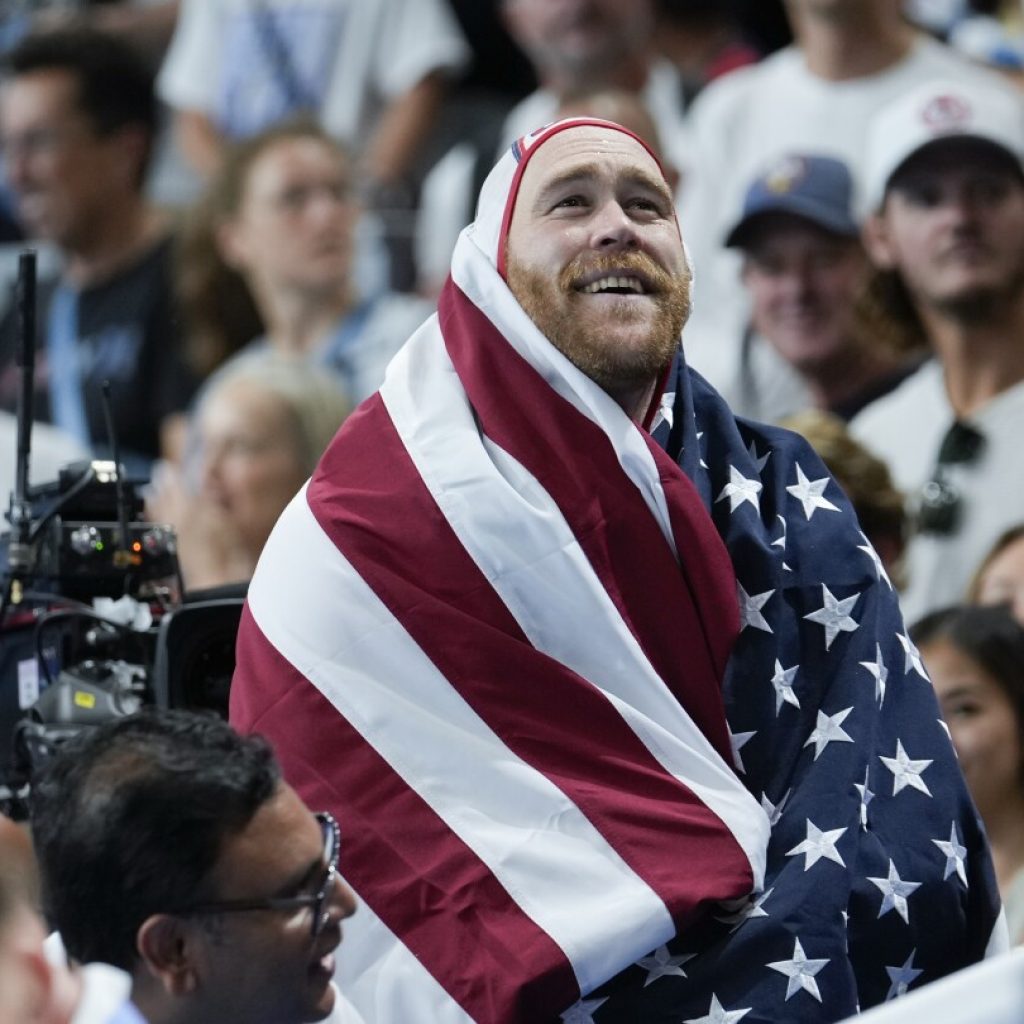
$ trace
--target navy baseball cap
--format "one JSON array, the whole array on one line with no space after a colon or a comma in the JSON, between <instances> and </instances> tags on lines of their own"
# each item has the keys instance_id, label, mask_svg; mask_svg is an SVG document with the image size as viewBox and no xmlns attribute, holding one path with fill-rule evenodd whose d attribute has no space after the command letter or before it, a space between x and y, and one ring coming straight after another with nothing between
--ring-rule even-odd
<instances>
[{"instance_id":1,"label":"navy baseball cap","mask_svg":"<svg viewBox=\"0 0 1024 1024\"><path fill-rule=\"evenodd\" d=\"M765 214L784 213L799 217L835 234L853 237L859 236L859 227L852 213L853 184L849 168L841 161L830 157L810 155L789 155L778 160L752 182L746 193L741 217L726 237L725 244L729 247L743 247L754 222Z\"/></svg>"}]
</instances>

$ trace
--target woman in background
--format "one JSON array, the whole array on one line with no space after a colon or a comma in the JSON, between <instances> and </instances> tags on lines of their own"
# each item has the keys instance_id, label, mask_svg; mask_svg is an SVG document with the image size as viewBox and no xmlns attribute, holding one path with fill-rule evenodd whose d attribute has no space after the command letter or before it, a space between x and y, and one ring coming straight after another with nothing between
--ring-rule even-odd
<instances>
[{"instance_id":1,"label":"woman in background","mask_svg":"<svg viewBox=\"0 0 1024 1024\"><path fill-rule=\"evenodd\" d=\"M148 519L171 524L177 533L179 562L187 591L247 582L277 518L311 473L316 463L351 408L336 379L302 360L268 353L222 368L205 387L194 416L193 436L184 474L168 464L155 471L147 511Z\"/></svg>"},{"instance_id":2,"label":"woman in background","mask_svg":"<svg viewBox=\"0 0 1024 1024\"><path fill-rule=\"evenodd\" d=\"M1005 531L998 539L982 561L968 589L967 600L971 604L992 605L1001 604L1007 606L1018 621L1024 624L1024 522Z\"/></svg>"},{"instance_id":3,"label":"woman in background","mask_svg":"<svg viewBox=\"0 0 1024 1024\"><path fill-rule=\"evenodd\" d=\"M1024 726L1024 628L1002 607L959 607L930 613L910 630L931 677L966 780L988 834L995 868L1013 944L1024 943Z\"/></svg>"}]
</instances>

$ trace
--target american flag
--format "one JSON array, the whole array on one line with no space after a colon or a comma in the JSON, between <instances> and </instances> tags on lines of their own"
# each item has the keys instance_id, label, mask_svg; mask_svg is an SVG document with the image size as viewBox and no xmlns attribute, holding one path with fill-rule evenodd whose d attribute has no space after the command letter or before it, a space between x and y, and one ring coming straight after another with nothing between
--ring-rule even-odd
<instances>
[{"instance_id":1,"label":"american flag","mask_svg":"<svg viewBox=\"0 0 1024 1024\"><path fill-rule=\"evenodd\" d=\"M251 586L239 637L231 719L272 739L290 782L311 806L333 810L344 828L342 871L363 902L340 950L345 993L371 1024L836 1020L981 958L992 935L999 906L985 844L919 658L906 636L891 586L838 488L803 441L790 434L736 421L715 393L678 361L651 437L546 341L512 297L495 266L494 225L461 237L439 309L392 362L383 389L350 418L273 533Z\"/></svg>"}]
</instances>

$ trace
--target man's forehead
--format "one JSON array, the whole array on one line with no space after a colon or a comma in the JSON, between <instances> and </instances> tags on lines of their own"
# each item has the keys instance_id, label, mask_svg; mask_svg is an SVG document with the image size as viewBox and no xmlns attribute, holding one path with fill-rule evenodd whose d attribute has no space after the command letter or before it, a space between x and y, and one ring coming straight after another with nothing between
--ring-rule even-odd
<instances>
[{"instance_id":1,"label":"man's forehead","mask_svg":"<svg viewBox=\"0 0 1024 1024\"><path fill-rule=\"evenodd\" d=\"M577 168L584 174L592 173L594 166L610 163L622 168L639 172L668 187L657 163L644 146L629 134L615 129L591 125L584 125L564 130L543 143L533 155L523 174L520 191L533 192L541 188L550 180L570 174Z\"/></svg>"}]
</instances>

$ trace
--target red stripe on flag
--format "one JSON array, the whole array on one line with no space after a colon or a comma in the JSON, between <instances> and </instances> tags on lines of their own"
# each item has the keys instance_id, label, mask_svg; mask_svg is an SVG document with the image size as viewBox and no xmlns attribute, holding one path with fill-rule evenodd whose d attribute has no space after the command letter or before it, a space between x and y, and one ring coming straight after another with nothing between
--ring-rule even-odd
<instances>
[{"instance_id":1,"label":"red stripe on flag","mask_svg":"<svg viewBox=\"0 0 1024 1024\"><path fill-rule=\"evenodd\" d=\"M239 629L236 677L245 681L231 689L231 720L237 729L264 734L276 750L286 778L312 810L328 809L338 817L342 832L341 872L362 898L474 1020L528 1024L547 1019L580 997L572 966L549 936L525 915L484 864L406 784L316 688L267 641L246 606Z\"/></svg>"},{"instance_id":2,"label":"red stripe on flag","mask_svg":"<svg viewBox=\"0 0 1024 1024\"><path fill-rule=\"evenodd\" d=\"M704 902L743 896L753 885L748 861L727 827L691 790L667 773L602 693L590 683L534 647L454 534L403 446L379 397L361 406L359 419L339 435L324 457L307 491L310 507L326 533L446 679L513 752L554 782L580 809L617 852L661 898L678 924L685 925Z\"/></svg>"},{"instance_id":3,"label":"red stripe on flag","mask_svg":"<svg viewBox=\"0 0 1024 1024\"><path fill-rule=\"evenodd\" d=\"M602 430L554 392L450 279L440 298L439 317L447 348L485 434L527 468L554 498L601 581L655 669L702 731L729 764L732 758L720 685L739 624L733 568L729 555L693 484L670 459L658 459L658 470L664 481L682 572L638 489L624 474L611 444Z\"/></svg>"}]
</instances>

